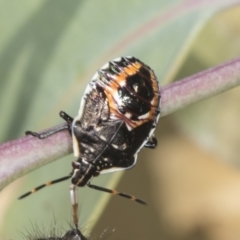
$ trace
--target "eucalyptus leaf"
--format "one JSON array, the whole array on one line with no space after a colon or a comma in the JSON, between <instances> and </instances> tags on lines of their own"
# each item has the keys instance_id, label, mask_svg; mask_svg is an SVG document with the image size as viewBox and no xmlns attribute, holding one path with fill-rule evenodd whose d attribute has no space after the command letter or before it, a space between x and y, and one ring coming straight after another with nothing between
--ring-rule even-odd
<instances>
[{"instance_id":1,"label":"eucalyptus leaf","mask_svg":"<svg viewBox=\"0 0 240 240\"><path fill-rule=\"evenodd\" d=\"M203 0L170 0L130 1L126 2L122 1L82 1L78 0L66 1L61 0L43 1L0 1L1 30L0 49L0 107L1 121L0 130L1 134L0 141L4 142L24 135L25 130L39 131L62 122L57 113L62 109L74 117L77 113L81 96L92 75L106 62L119 56L132 55L140 59L153 68L161 84L165 84L171 81L181 65L198 33L210 17L219 10L240 2L235 0L214 0L210 2ZM31 173L25 178L15 182L1 192L0 237L4 238L19 239L19 235L15 229L22 231L30 228L31 222L38 222L43 223L48 227L55 217L64 227L71 218L71 210L68 187L69 182L63 183L43 191L24 200L17 202L16 198L27 190L47 181L63 176L71 171L72 155L41 168ZM81 206L80 219L84 223L94 220L96 223L109 197L106 193L102 195L89 189L79 189ZM97 184L106 187L114 187L121 174L115 174L102 176L95 180ZM93 222L88 230L95 224Z\"/></svg>"}]
</instances>

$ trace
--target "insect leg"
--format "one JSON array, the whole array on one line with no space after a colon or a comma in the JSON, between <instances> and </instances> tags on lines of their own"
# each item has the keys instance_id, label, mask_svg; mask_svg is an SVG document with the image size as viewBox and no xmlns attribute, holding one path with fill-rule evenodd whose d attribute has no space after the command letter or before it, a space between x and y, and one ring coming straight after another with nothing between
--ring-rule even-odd
<instances>
[{"instance_id":1,"label":"insect leg","mask_svg":"<svg viewBox=\"0 0 240 240\"><path fill-rule=\"evenodd\" d=\"M109 193L113 195L118 195L122 197L126 198L130 200L132 200L144 205L147 205L147 203L142 200L137 198L134 196L119 192L118 191L105 188L99 186L93 185L89 182L88 181L87 186L93 189Z\"/></svg>"},{"instance_id":2,"label":"insect leg","mask_svg":"<svg viewBox=\"0 0 240 240\"><path fill-rule=\"evenodd\" d=\"M37 187L26 193L22 195L18 198L19 200L28 196L33 193L34 193L39 190L47 186L51 186L50 185L58 183L68 179L71 178L71 175L70 175L54 180L50 181Z\"/></svg>"},{"instance_id":3,"label":"insect leg","mask_svg":"<svg viewBox=\"0 0 240 240\"><path fill-rule=\"evenodd\" d=\"M44 139L52 135L57 133L58 132L65 130L69 130L69 126L67 125L63 125L59 126L55 127L57 128L53 128L44 132L40 133L30 131L26 131L25 134L27 135L31 135L40 139Z\"/></svg>"},{"instance_id":4,"label":"insect leg","mask_svg":"<svg viewBox=\"0 0 240 240\"><path fill-rule=\"evenodd\" d=\"M59 116L60 114L60 117L64 119L69 125L71 125L74 119L65 112L64 111L60 111Z\"/></svg>"},{"instance_id":5,"label":"insect leg","mask_svg":"<svg viewBox=\"0 0 240 240\"><path fill-rule=\"evenodd\" d=\"M73 214L73 222L77 230L78 226L78 207L77 192L77 186L72 184L70 186L70 197L72 206Z\"/></svg>"},{"instance_id":6,"label":"insect leg","mask_svg":"<svg viewBox=\"0 0 240 240\"><path fill-rule=\"evenodd\" d=\"M31 131L26 131L25 134L27 135L31 135L40 139L44 139L52 135L64 130L69 130L69 131L71 135L71 125L73 121L73 118L69 116L69 115L62 111L60 111L59 116L64 119L67 123L66 125L57 126L57 127L51 129L41 133L39 133Z\"/></svg>"}]
</instances>

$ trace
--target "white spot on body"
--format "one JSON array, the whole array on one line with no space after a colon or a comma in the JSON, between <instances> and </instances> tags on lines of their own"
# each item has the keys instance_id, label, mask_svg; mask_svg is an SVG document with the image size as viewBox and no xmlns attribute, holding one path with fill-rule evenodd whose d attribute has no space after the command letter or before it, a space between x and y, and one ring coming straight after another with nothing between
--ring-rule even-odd
<instances>
[{"instance_id":1,"label":"white spot on body","mask_svg":"<svg viewBox=\"0 0 240 240\"><path fill-rule=\"evenodd\" d=\"M106 64L101 67L101 70L105 70L109 69L109 62L106 63Z\"/></svg>"},{"instance_id":2,"label":"white spot on body","mask_svg":"<svg viewBox=\"0 0 240 240\"><path fill-rule=\"evenodd\" d=\"M115 62L121 62L122 61L122 57L119 57L113 60Z\"/></svg>"},{"instance_id":3,"label":"white spot on body","mask_svg":"<svg viewBox=\"0 0 240 240\"><path fill-rule=\"evenodd\" d=\"M133 127L130 125L126 123L128 122L125 122L126 125L128 130L131 131L133 130Z\"/></svg>"},{"instance_id":4,"label":"white spot on body","mask_svg":"<svg viewBox=\"0 0 240 240\"><path fill-rule=\"evenodd\" d=\"M116 108L118 108L118 107L123 105L122 98L119 98L119 95L117 91L113 92L113 95L112 95L116 103L115 106L116 104Z\"/></svg>"},{"instance_id":5,"label":"white spot on body","mask_svg":"<svg viewBox=\"0 0 240 240\"><path fill-rule=\"evenodd\" d=\"M101 140L106 141L107 140L105 136L101 135L100 134L100 139L103 139Z\"/></svg>"},{"instance_id":6,"label":"white spot on body","mask_svg":"<svg viewBox=\"0 0 240 240\"><path fill-rule=\"evenodd\" d=\"M92 81L95 81L99 79L99 75L97 71L92 78Z\"/></svg>"},{"instance_id":7,"label":"white spot on body","mask_svg":"<svg viewBox=\"0 0 240 240\"><path fill-rule=\"evenodd\" d=\"M96 150L94 148L90 147L89 149L92 153Z\"/></svg>"},{"instance_id":8,"label":"white spot on body","mask_svg":"<svg viewBox=\"0 0 240 240\"><path fill-rule=\"evenodd\" d=\"M130 119L132 116L133 115L128 112L127 112L124 114L126 118Z\"/></svg>"},{"instance_id":9,"label":"white spot on body","mask_svg":"<svg viewBox=\"0 0 240 240\"><path fill-rule=\"evenodd\" d=\"M149 117L149 112L145 114L138 117L138 119L148 119Z\"/></svg>"},{"instance_id":10,"label":"white spot on body","mask_svg":"<svg viewBox=\"0 0 240 240\"><path fill-rule=\"evenodd\" d=\"M89 164L83 157L82 162L85 163L86 165L90 165Z\"/></svg>"},{"instance_id":11,"label":"white spot on body","mask_svg":"<svg viewBox=\"0 0 240 240\"><path fill-rule=\"evenodd\" d=\"M124 145L123 143L121 147L123 151L124 150L125 150L127 146L127 144L125 142Z\"/></svg>"},{"instance_id":12,"label":"white spot on body","mask_svg":"<svg viewBox=\"0 0 240 240\"><path fill-rule=\"evenodd\" d=\"M116 145L114 144L113 144L111 144L112 147L116 149L120 148Z\"/></svg>"},{"instance_id":13,"label":"white spot on body","mask_svg":"<svg viewBox=\"0 0 240 240\"><path fill-rule=\"evenodd\" d=\"M73 132L72 136L73 146L74 155L75 157L79 157L80 155L80 151L78 143L78 141L75 136Z\"/></svg>"},{"instance_id":14,"label":"white spot on body","mask_svg":"<svg viewBox=\"0 0 240 240\"><path fill-rule=\"evenodd\" d=\"M134 90L137 94L139 86L136 84L134 84L133 87Z\"/></svg>"},{"instance_id":15,"label":"white spot on body","mask_svg":"<svg viewBox=\"0 0 240 240\"><path fill-rule=\"evenodd\" d=\"M150 102L152 106L153 106L156 100L155 97L150 101L152 102Z\"/></svg>"},{"instance_id":16,"label":"white spot on body","mask_svg":"<svg viewBox=\"0 0 240 240\"><path fill-rule=\"evenodd\" d=\"M88 84L84 92L84 96L88 94L90 94L93 89L93 85L94 87L95 85Z\"/></svg>"}]
</instances>

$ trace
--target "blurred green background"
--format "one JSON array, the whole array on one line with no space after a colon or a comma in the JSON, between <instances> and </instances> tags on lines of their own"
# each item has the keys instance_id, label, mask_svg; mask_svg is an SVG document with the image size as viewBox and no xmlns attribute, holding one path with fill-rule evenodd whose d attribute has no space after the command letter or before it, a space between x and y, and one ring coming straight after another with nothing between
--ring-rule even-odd
<instances>
[{"instance_id":1,"label":"blurred green background","mask_svg":"<svg viewBox=\"0 0 240 240\"><path fill-rule=\"evenodd\" d=\"M239 55L240 51L240 7L234 4L240 1L226 0L208 2L203 0L185 0L113 1L47 0L0 1L0 27L1 31L0 46L0 142L8 141L24 135L25 130L41 130L62 122L58 115L60 110L64 110L73 117L77 114L82 93L95 71L108 61L120 56L133 55L152 67L162 85L216 65ZM157 130L159 142L157 150L143 150L140 154L138 163L134 169L126 171L118 184L121 173L110 174L96 178L93 182L98 185L113 188L134 195L147 201L149 206L143 207L129 201L85 188L79 189L80 213L80 226L87 232L93 228L92 236L97 238L107 229L105 235L109 235L109 239L163 239L202 239L207 240L240 239L240 194L239 149L240 145L239 116L240 89L237 88L189 107L161 120ZM21 201L17 201L18 196L36 186L49 180L64 176L72 169L70 163L75 158L71 155L41 168L12 183L0 193L0 239L21 239L21 232L32 231L33 225L46 230L52 227L55 220L60 229L67 229L71 220L71 208L69 198L69 182L61 183L43 190Z\"/></svg>"}]
</instances>

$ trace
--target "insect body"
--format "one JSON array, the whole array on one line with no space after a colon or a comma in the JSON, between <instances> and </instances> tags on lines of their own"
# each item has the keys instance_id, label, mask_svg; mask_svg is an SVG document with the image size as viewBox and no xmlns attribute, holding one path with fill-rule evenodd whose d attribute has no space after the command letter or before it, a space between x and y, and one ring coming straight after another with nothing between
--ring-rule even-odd
<instances>
[{"instance_id":1,"label":"insect body","mask_svg":"<svg viewBox=\"0 0 240 240\"><path fill-rule=\"evenodd\" d=\"M59 115L67 121L67 125L63 127L50 132L46 132L39 134L32 132L26 132L40 138L45 138L57 132L68 128L72 135L74 155L78 159L72 163L73 169L70 175L56 180L51 183L62 181L71 177L72 185L71 189L73 206L77 207L76 196L76 187L86 185L92 188L108 192L126 197L141 203L145 203L144 202L131 196L90 184L91 178L103 173L107 173L130 168L136 164L138 153L142 147L155 148L157 141L153 134L160 116L160 91L156 77L153 71L146 65L139 60L133 57L122 57L114 60L103 66L93 77L86 89L80 104L80 108L77 116L73 119L62 111ZM46 185L41 185L33 191L35 191ZM30 192L21 197L29 196Z\"/></svg>"},{"instance_id":2,"label":"insect body","mask_svg":"<svg viewBox=\"0 0 240 240\"><path fill-rule=\"evenodd\" d=\"M92 177L101 173L105 173L130 168L136 163L137 158L137 154L144 145L150 146L149 138L153 135L159 117L160 109L160 97L158 84L155 76L152 70L140 61L132 57L126 57L117 59L103 66L94 76L87 88L83 97L78 115L74 120L72 124L72 133L74 154L78 159L74 164L74 169L72 179L72 183L79 186L84 186Z\"/></svg>"}]
</instances>

